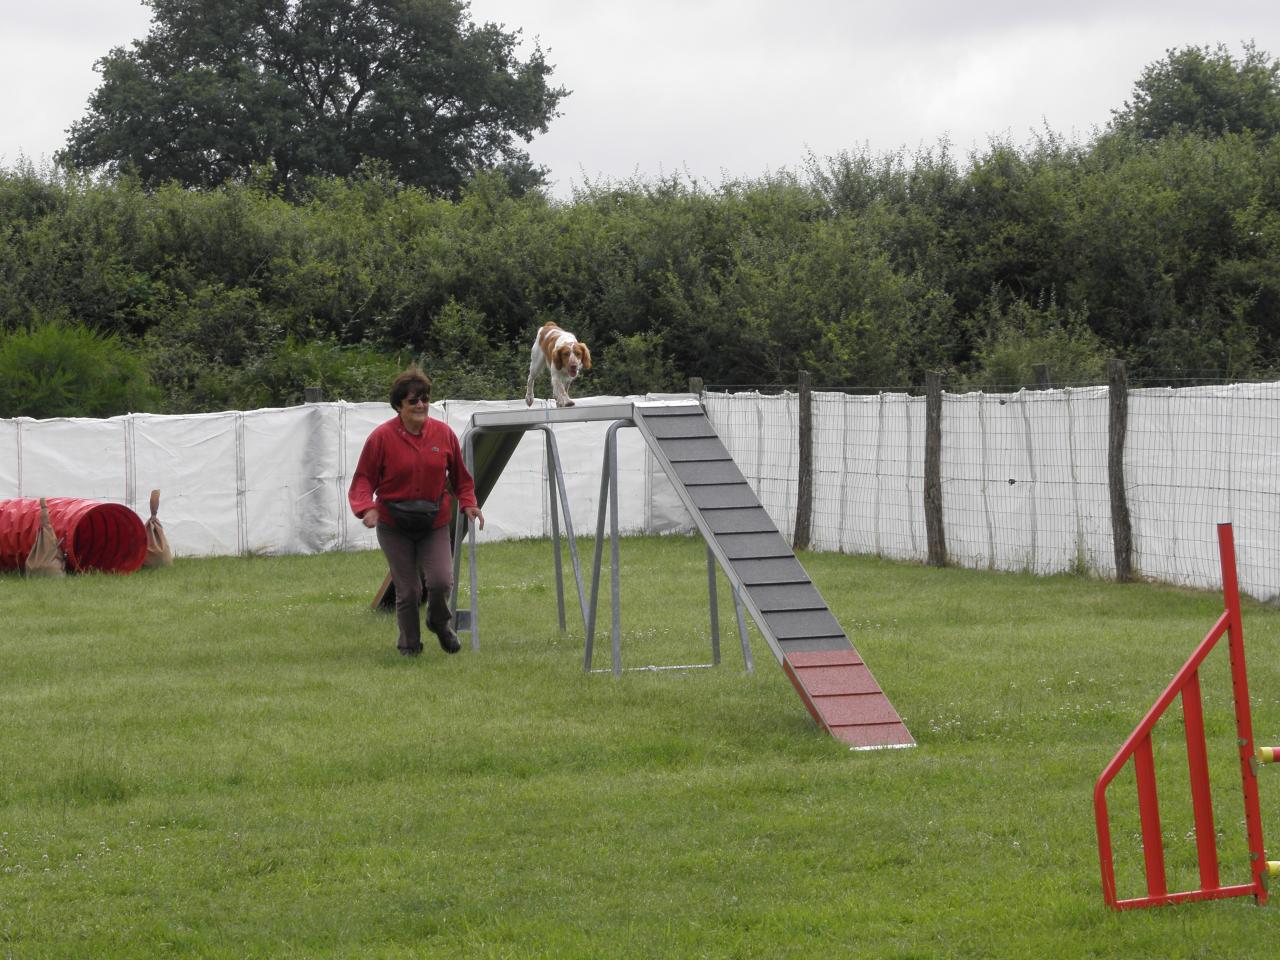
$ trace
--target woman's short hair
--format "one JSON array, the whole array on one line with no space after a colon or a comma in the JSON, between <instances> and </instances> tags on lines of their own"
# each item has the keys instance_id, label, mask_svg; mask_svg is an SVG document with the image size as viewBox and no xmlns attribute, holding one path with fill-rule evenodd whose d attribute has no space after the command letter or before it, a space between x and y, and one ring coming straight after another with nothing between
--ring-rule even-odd
<instances>
[{"instance_id":1,"label":"woman's short hair","mask_svg":"<svg viewBox=\"0 0 1280 960\"><path fill-rule=\"evenodd\" d=\"M424 395L430 397L432 383L429 376L416 366L412 366L395 377L393 381L390 392L390 405L398 411L404 400L411 395Z\"/></svg>"}]
</instances>

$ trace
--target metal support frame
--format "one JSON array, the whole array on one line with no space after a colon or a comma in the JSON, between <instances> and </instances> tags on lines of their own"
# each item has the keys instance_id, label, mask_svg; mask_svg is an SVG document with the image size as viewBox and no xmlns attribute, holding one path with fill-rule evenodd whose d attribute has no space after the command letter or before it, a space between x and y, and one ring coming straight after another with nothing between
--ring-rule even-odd
<instances>
[{"instance_id":1,"label":"metal support frame","mask_svg":"<svg viewBox=\"0 0 1280 960\"><path fill-rule=\"evenodd\" d=\"M609 517L611 604L611 670L616 676L622 673L620 610L620 568L618 503L617 432L623 428L636 426L633 419L618 419L606 431L601 478L596 535L589 604L587 608L584 671L591 672L597 614L606 511ZM717 666L720 662L720 638L715 563L715 554L707 544L708 584L710 603L712 662L708 663L630 668L648 670L671 669L695 669ZM739 592L735 586L733 593L734 605L746 672L755 672Z\"/></svg>"},{"instance_id":2,"label":"metal support frame","mask_svg":"<svg viewBox=\"0 0 1280 960\"><path fill-rule=\"evenodd\" d=\"M1280 862L1265 861L1256 774L1258 761L1269 762L1275 752L1265 747L1255 753L1251 718L1232 527L1224 522L1218 529L1225 611L1095 782L1094 797L1095 812L1104 901L1116 910L1251 895L1260 906L1267 901L1267 879L1280 873ZM1221 885L1207 757L1199 668L1223 635L1227 634L1250 873L1249 884ZM1192 891L1168 892L1151 733L1156 723L1176 699L1181 698L1198 856L1200 886ZM1120 900L1117 896L1106 789L1131 757L1134 761L1147 891L1146 896Z\"/></svg>"},{"instance_id":3,"label":"metal support frame","mask_svg":"<svg viewBox=\"0 0 1280 960\"><path fill-rule=\"evenodd\" d=\"M581 615L585 626L587 617L581 565L558 447L552 430L545 424L527 428L543 432L547 462L553 557L556 585L558 624L562 633L567 629L561 549L560 515L562 511ZM451 599L451 608L454 612L456 631L470 633L472 651L479 651L478 576L476 553L476 532L474 526L460 512L455 528L453 550L454 580L455 586ZM465 536L468 546L469 578L469 608L459 613L457 609L457 585L459 581L462 542ZM469 471L474 469L474 429L468 431L463 446L463 457Z\"/></svg>"}]
</instances>

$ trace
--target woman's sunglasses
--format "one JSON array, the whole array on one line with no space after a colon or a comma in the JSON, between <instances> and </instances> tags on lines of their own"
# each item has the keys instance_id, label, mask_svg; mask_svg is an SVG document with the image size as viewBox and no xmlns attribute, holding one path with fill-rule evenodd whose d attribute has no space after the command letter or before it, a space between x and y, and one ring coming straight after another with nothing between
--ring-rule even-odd
<instances>
[{"instance_id":1,"label":"woman's sunglasses","mask_svg":"<svg viewBox=\"0 0 1280 960\"><path fill-rule=\"evenodd\" d=\"M405 403L411 405L429 405L430 401L429 395L413 395L405 398Z\"/></svg>"}]
</instances>

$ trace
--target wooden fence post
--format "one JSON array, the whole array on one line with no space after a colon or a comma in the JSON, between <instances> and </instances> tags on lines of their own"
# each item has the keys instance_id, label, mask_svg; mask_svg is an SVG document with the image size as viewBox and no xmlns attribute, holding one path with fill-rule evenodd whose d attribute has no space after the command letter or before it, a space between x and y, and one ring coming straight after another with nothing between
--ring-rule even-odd
<instances>
[{"instance_id":1,"label":"wooden fence post","mask_svg":"<svg viewBox=\"0 0 1280 960\"><path fill-rule=\"evenodd\" d=\"M1127 429L1127 379L1124 361L1117 359L1108 361L1109 417L1108 473L1114 551L1117 581L1126 582L1132 579L1132 532L1124 479L1124 448Z\"/></svg>"},{"instance_id":2,"label":"wooden fence post","mask_svg":"<svg viewBox=\"0 0 1280 960\"><path fill-rule=\"evenodd\" d=\"M1032 366L1033 373L1037 389L1051 389L1051 384L1049 374L1048 365L1043 363L1039 363Z\"/></svg>"},{"instance_id":3,"label":"wooden fence post","mask_svg":"<svg viewBox=\"0 0 1280 960\"><path fill-rule=\"evenodd\" d=\"M808 550L810 540L812 505L813 451L812 422L812 402L809 372L801 370L798 375L798 430L799 434L798 461L798 487L796 513L793 537L793 550Z\"/></svg>"},{"instance_id":4,"label":"wooden fence post","mask_svg":"<svg viewBox=\"0 0 1280 960\"><path fill-rule=\"evenodd\" d=\"M688 386L689 392L701 396L704 390L704 380L700 377L690 377L688 381Z\"/></svg>"},{"instance_id":5,"label":"wooden fence post","mask_svg":"<svg viewBox=\"0 0 1280 960\"><path fill-rule=\"evenodd\" d=\"M323 391L321 387L317 386L308 386L304 388L304 403L315 403L322 402Z\"/></svg>"},{"instance_id":6,"label":"wooden fence post","mask_svg":"<svg viewBox=\"0 0 1280 960\"><path fill-rule=\"evenodd\" d=\"M946 565L947 558L943 520L943 511L941 481L942 407L942 377L937 371L929 371L925 373L926 395L926 422L924 472L924 503L929 565L941 567Z\"/></svg>"}]
</instances>

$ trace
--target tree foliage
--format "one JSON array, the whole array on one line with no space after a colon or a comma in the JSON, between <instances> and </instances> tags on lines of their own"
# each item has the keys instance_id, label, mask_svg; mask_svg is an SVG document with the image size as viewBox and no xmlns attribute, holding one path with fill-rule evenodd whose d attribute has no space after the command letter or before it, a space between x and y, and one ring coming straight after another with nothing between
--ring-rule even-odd
<instances>
[{"instance_id":1,"label":"tree foliage","mask_svg":"<svg viewBox=\"0 0 1280 960\"><path fill-rule=\"evenodd\" d=\"M1127 359L1133 379L1280 376L1280 136L1255 129L1217 133L1180 126L1153 140L1109 131L1082 145L1047 133L1025 147L997 141L961 160L944 144L914 154L847 152L753 181L705 185L678 176L587 185L566 202L522 190L500 171L476 173L450 198L405 183L388 164L368 163L348 176L316 178L292 201L260 177L197 191L170 184L149 189L139 178L94 179L68 172L0 171L0 347L53 317L127 347L150 376L153 409L174 412L294 403L305 385L322 385L329 399L382 400L390 371L414 358L432 373L439 397L521 397L533 332L548 319L561 323L591 345L594 365L579 391L638 392L681 388L692 375L716 386L789 383L805 368L821 387L900 388L920 382L926 369L942 371L950 383L975 388L1032 383L1034 364L1047 364L1053 382L1098 381L1106 357ZM108 391L86 378L81 388Z\"/></svg>"},{"instance_id":2,"label":"tree foliage","mask_svg":"<svg viewBox=\"0 0 1280 960\"><path fill-rule=\"evenodd\" d=\"M83 118L72 126L63 158L80 170L130 171L150 186L172 180L189 187L214 187L231 180L245 181L262 169L272 185L294 193L310 176L350 176L368 159L383 160L399 180L439 194L453 194L474 171L501 166L523 187L540 182L542 176L518 145L545 130L566 90L549 84L552 69L537 46L525 61L517 56L518 35L492 23L472 24L465 0L145 0L154 11L150 32L130 49L114 48L97 65L103 78Z\"/></svg>"},{"instance_id":3,"label":"tree foliage","mask_svg":"<svg viewBox=\"0 0 1280 960\"><path fill-rule=\"evenodd\" d=\"M1238 60L1224 44L1214 48L1190 46L1178 50L1170 49L1164 59L1146 67L1134 87L1133 98L1113 114L1113 128L1143 140L1154 141L1176 133L1191 133L1209 137L1250 132L1269 138L1280 131L1280 60L1271 60L1251 43L1246 43Z\"/></svg>"}]
</instances>

